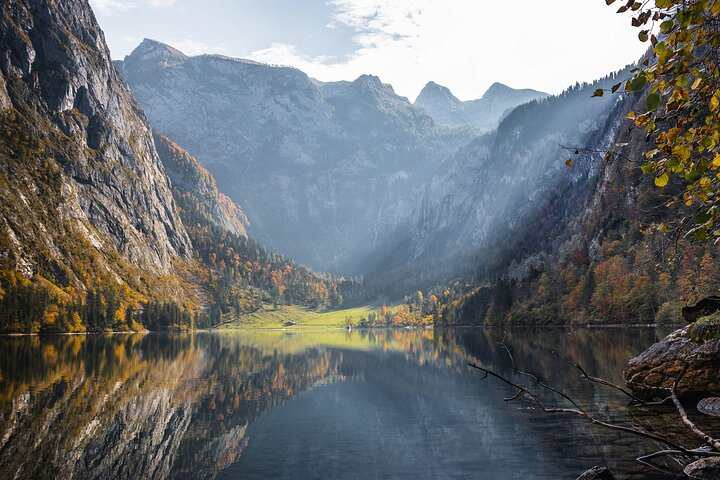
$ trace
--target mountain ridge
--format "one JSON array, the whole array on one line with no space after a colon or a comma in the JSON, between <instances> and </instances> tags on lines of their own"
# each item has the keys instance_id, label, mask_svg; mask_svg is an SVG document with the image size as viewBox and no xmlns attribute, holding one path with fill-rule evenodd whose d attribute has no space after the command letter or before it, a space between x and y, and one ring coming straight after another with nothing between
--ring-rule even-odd
<instances>
[{"instance_id":1,"label":"mountain ridge","mask_svg":"<svg viewBox=\"0 0 720 480\"><path fill-rule=\"evenodd\" d=\"M374 75L362 75L352 81L320 82L293 68L220 60L208 56L183 57L171 66L143 55L146 43L117 64L156 129L189 151L217 178L219 188L242 206L250 221L249 234L277 251L319 270L360 275L374 259L376 251L392 243L406 229L416 189L447 156L477 133L471 128L438 127L433 119Z\"/></svg>"},{"instance_id":2,"label":"mountain ridge","mask_svg":"<svg viewBox=\"0 0 720 480\"><path fill-rule=\"evenodd\" d=\"M425 85L413 104L424 109L440 124L452 126L471 125L488 130L496 128L502 118L511 110L521 104L545 98L549 94L530 89L515 89L498 82L493 83L479 99L462 101L453 95L450 89L431 80Z\"/></svg>"}]
</instances>

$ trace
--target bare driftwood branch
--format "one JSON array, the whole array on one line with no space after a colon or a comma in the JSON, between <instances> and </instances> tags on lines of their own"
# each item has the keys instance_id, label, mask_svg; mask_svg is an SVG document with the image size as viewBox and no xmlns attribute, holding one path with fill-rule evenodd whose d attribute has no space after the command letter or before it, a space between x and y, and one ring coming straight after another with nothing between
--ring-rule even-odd
<instances>
[{"instance_id":1,"label":"bare driftwood branch","mask_svg":"<svg viewBox=\"0 0 720 480\"><path fill-rule=\"evenodd\" d=\"M718 452L720 452L720 440L713 438L702 431L689 419L685 410L677 395L677 387L680 382L687 372L689 366L686 364L681 372L671 387L671 397L684 424L695 434L711 447Z\"/></svg>"},{"instance_id":2,"label":"bare driftwood branch","mask_svg":"<svg viewBox=\"0 0 720 480\"><path fill-rule=\"evenodd\" d=\"M497 379L509 386L517 390L515 395L504 400L509 401L526 398L535 403L544 413L553 414L570 414L582 417L591 423L608 429L625 432L637 436L653 440L663 444L681 452L686 455L703 457L712 456L720 456L720 453L708 452L702 452L686 448L666 438L654 434L630 427L608 423L596 418L582 408L547 407L537 394L533 392L526 387L518 384L490 370L473 363L468 363L468 365L483 372L488 375ZM557 394L557 389L549 389ZM540 386L545 386L541 382Z\"/></svg>"},{"instance_id":3,"label":"bare driftwood branch","mask_svg":"<svg viewBox=\"0 0 720 480\"><path fill-rule=\"evenodd\" d=\"M627 390L613 383L601 378L589 375L581 365L561 355L555 351L551 351L552 355L579 370L583 378L591 382L615 389L621 392L632 399L634 401L639 404L645 404L647 403Z\"/></svg>"},{"instance_id":4,"label":"bare driftwood branch","mask_svg":"<svg viewBox=\"0 0 720 480\"><path fill-rule=\"evenodd\" d=\"M506 343L507 331L505 331L502 340L496 343L504 349L511 361L513 373L529 378L538 386L562 398L571 404L573 408L547 406L537 393L527 387L489 369L473 363L467 363L472 367L483 372L483 379L491 376L517 391L513 395L503 399L508 402L526 399L536 404L544 413L576 415L595 425L612 430L624 432L635 436L653 440L669 448L635 458L637 462L662 473L684 478L688 477L652 462L656 458L667 457L676 462L682 469L688 457L720 457L720 441L711 437L700 430L688 417L677 395L677 387L687 371L687 365L683 370L674 383L671 388L657 388L657 390L669 392L669 396L657 402L646 402L628 390L607 380L590 375L581 365L551 350L552 355L578 370L584 379L593 383L616 390L630 398L633 404L646 406L659 405L672 400L684 424L688 427L709 446L691 449L662 436L627 426L606 422L597 418L583 408L569 395L543 381L536 375L518 370L512 352Z\"/></svg>"}]
</instances>

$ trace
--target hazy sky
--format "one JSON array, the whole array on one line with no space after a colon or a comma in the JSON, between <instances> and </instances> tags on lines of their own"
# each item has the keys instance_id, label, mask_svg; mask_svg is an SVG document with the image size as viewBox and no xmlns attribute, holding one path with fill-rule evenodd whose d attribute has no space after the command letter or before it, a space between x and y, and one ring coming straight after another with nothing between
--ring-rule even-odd
<instances>
[{"instance_id":1,"label":"hazy sky","mask_svg":"<svg viewBox=\"0 0 720 480\"><path fill-rule=\"evenodd\" d=\"M462 100L478 98L495 80L517 88L530 88L557 93L576 81L591 81L636 60L647 47L637 40L637 29L630 27L630 17L618 14L602 0L211 0L90 0L114 57L119 59L130 53L145 37L165 42L188 54L215 53L298 67L313 77L322 80L351 80L364 73L378 75L384 82L391 83L397 92L413 100L426 82L432 80L448 87Z\"/></svg>"}]
</instances>

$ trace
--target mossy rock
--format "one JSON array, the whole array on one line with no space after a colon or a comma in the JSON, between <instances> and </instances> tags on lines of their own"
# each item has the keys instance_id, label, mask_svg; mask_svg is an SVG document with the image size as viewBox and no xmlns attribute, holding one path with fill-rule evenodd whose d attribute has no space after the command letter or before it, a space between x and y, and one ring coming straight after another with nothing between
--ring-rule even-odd
<instances>
[{"instance_id":1,"label":"mossy rock","mask_svg":"<svg viewBox=\"0 0 720 480\"><path fill-rule=\"evenodd\" d=\"M688 338L697 343L701 344L711 340L720 339L720 312L715 313L701 318L689 326L688 333Z\"/></svg>"}]
</instances>

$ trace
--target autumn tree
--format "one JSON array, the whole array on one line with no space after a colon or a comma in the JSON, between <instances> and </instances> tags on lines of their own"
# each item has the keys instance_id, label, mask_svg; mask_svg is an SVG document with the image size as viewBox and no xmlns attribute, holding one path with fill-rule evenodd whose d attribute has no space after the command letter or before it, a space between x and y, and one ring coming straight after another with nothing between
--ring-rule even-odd
<instances>
[{"instance_id":1,"label":"autumn tree","mask_svg":"<svg viewBox=\"0 0 720 480\"><path fill-rule=\"evenodd\" d=\"M720 0L649 0L644 2L629 0L620 6L618 13L629 12L632 16L632 26L639 28L638 37L641 42L649 42L652 47L631 78L612 87L613 93L622 88L627 92L643 92L645 96L644 108L630 113L629 118L646 133L649 146L644 153L643 173L655 176L654 184L662 189L671 183L679 185L679 194L672 193L664 197L666 205L676 211L673 230L678 232L688 230L696 239L720 238L720 196L717 191L720 184L720 89L718 83L720 75ZM608 5L615 4L617 0L605 0ZM667 231L669 226L659 225L660 230ZM599 90L594 94L599 97L606 92ZM606 157L611 158L616 154L608 152Z\"/></svg>"}]
</instances>

